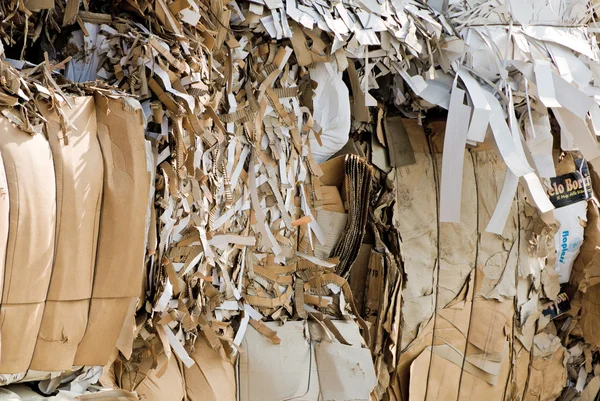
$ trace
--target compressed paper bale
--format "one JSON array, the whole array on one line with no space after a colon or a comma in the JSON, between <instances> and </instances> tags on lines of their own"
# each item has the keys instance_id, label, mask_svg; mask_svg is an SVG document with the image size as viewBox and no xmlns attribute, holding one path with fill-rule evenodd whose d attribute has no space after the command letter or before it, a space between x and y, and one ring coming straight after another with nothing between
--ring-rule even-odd
<instances>
[{"instance_id":1,"label":"compressed paper bale","mask_svg":"<svg viewBox=\"0 0 600 401\"><path fill-rule=\"evenodd\" d=\"M187 396L190 401L236 401L236 382L234 366L231 362L222 358L216 351L211 348L203 337L199 337L196 341L194 347L194 351L190 353L190 357L195 361L195 364L189 368L184 367L184 374Z\"/></svg>"}]
</instances>

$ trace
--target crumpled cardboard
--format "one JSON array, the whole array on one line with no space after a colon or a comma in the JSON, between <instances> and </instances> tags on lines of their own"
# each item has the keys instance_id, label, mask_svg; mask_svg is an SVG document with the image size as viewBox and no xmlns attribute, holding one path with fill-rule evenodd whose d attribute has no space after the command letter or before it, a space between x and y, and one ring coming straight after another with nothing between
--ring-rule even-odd
<instances>
[{"instance_id":1,"label":"crumpled cardboard","mask_svg":"<svg viewBox=\"0 0 600 401\"><path fill-rule=\"evenodd\" d=\"M138 370L121 372L118 379L121 388L131 391L135 391L138 395L140 400L151 401L182 401L185 396L185 387L183 377L176 357L167 358L164 353L157 358L157 369L151 369L151 366L139 367ZM153 363L151 357L148 362Z\"/></svg>"},{"instance_id":2,"label":"crumpled cardboard","mask_svg":"<svg viewBox=\"0 0 600 401\"><path fill-rule=\"evenodd\" d=\"M31 135L20 130L4 117L0 119L0 147L10 196L8 246L7 244L2 301L0 327L2 334L2 343L0 347L0 373L17 373L25 371L31 362L40 325L51 274L54 251L56 212L56 186L52 155L46 138L40 134Z\"/></svg>"}]
</instances>

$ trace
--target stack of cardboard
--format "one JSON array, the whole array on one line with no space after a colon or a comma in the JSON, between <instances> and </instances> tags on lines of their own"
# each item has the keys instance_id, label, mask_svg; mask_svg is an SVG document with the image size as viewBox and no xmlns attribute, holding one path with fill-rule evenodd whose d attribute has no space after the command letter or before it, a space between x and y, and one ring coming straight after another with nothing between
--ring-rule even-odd
<instances>
[{"instance_id":1,"label":"stack of cardboard","mask_svg":"<svg viewBox=\"0 0 600 401\"><path fill-rule=\"evenodd\" d=\"M17 0L0 4L0 34L6 46L0 66L0 126L0 265L2 272L0 379L5 382L41 379L39 391L67 396L98 378L100 370L80 365L106 365L101 384L138 393L144 399L174 400L191 399L429 400L468 399L512 400L593 399L600 388L596 349L598 216L589 169L599 160L598 45L585 28L594 11L587 1L521 2L497 0L467 2L255 0L248 2L213 0Z\"/></svg>"}]
</instances>

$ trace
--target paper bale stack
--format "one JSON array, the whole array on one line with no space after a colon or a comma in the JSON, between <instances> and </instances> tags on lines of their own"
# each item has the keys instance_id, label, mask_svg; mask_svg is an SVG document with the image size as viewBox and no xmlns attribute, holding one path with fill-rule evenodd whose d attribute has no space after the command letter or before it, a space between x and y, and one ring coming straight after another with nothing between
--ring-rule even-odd
<instances>
[{"instance_id":1,"label":"paper bale stack","mask_svg":"<svg viewBox=\"0 0 600 401\"><path fill-rule=\"evenodd\" d=\"M3 271L0 370L2 383L37 381L36 393L72 399L250 400L306 399L311 400L593 400L599 392L596 259L599 181L593 168L599 164L598 44L587 24L594 18L594 4L587 1L356 1L86 0L26 0L0 3L3 58L0 64L0 102L4 132L0 138L0 261ZM28 399L21 384L10 384L5 399Z\"/></svg>"}]
</instances>

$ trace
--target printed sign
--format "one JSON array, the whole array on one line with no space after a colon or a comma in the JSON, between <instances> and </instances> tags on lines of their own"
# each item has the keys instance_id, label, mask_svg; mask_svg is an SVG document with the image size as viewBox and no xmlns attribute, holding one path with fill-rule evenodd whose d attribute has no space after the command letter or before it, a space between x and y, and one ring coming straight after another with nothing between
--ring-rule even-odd
<instances>
[{"instance_id":1,"label":"printed sign","mask_svg":"<svg viewBox=\"0 0 600 401\"><path fill-rule=\"evenodd\" d=\"M587 163L583 158L574 160L577 170L557 177L550 178L551 187L548 191L549 198L553 205L557 208L563 207L572 204L590 199L592 195L592 191L591 180Z\"/></svg>"}]
</instances>

